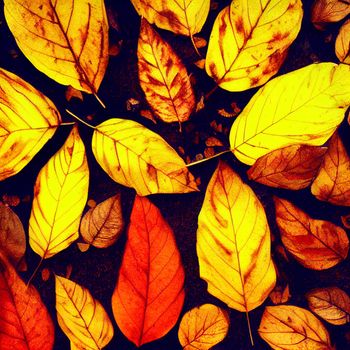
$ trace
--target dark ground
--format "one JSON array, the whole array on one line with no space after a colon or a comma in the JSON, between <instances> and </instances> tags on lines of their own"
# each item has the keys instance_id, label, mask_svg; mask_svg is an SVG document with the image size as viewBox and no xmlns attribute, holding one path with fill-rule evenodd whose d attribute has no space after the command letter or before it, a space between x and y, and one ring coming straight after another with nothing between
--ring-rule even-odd
<instances>
[{"instance_id":1,"label":"dark ground","mask_svg":"<svg viewBox=\"0 0 350 350\"><path fill-rule=\"evenodd\" d=\"M77 100L67 103L65 96L65 87L54 82L35 69L19 50L4 20L2 6L0 16L0 66L20 76L51 98L60 111L65 121L72 121L63 111L68 108L84 118L88 115L93 116L91 123L95 125L110 117L118 117L136 120L163 136L176 150L180 145L192 160L205 149L205 140L210 136L215 136L228 146L227 132L233 121L218 114L216 109L223 108L229 109L233 101L242 109L257 89L239 93L231 93L218 89L210 98L204 110L192 116L190 121L185 124L181 135L176 124L171 125L160 122L155 124L139 115L139 110L127 112L126 101L131 97L141 101L141 108L147 108L138 81L136 66L136 53L139 24L139 18L128 0L106 0L107 8L118 16L119 32L111 28L111 42L123 40L119 56L111 57L106 75L99 91L99 95L108 107L104 111L92 96L85 95L83 103ZM320 272L305 269L291 258L289 265L282 261L274 249L280 242L274 218L273 194L290 200L313 217L330 220L341 226L340 216L350 212L348 208L329 205L318 201L311 196L309 189L296 192L273 189L250 182L266 209L274 239L273 247L274 259L287 277L291 292L290 304L306 307L305 293L315 287L338 286L350 294L350 264L348 260L331 269ZM182 195L155 195L151 197L173 229L181 252L186 273L186 299L182 314L195 306L209 302L225 308L224 304L206 292L206 285L199 277L195 245L196 239L197 217L201 207L208 181L216 166L218 160L212 160L191 168L192 173L201 179L200 193ZM64 275L68 266L72 267L71 279L89 289L94 297L101 301L114 324L115 336L106 349L130 350L136 348L119 331L112 315L110 301L117 277L125 242L125 233L117 243L108 249L91 248L85 253L80 252L74 243L68 249L45 261L42 267L58 274ZM310 1L303 0L305 13L301 32L291 48L279 74L291 71L316 61L337 61L334 51L334 42L339 24L329 26L326 32L316 31L310 23ZM22 199L30 197L30 201L22 201L14 210L20 217L27 231L34 184L38 171L63 143L71 128L62 126L53 138L24 170L0 184L0 196L5 194L18 196ZM92 156L91 147L87 147L91 177L89 197L99 202L116 193L121 191L124 215L127 223L134 196L134 191L114 183L101 169ZM198 98L212 89L214 83L205 73L193 64L197 57L188 38L176 36L168 32L157 30L170 43L183 60L196 82L194 87ZM216 350L251 349L245 315L234 310L229 310L231 321L230 331L225 341L216 346ZM69 342L58 326L55 314L54 285L52 277L45 283L39 273L33 281L49 310L56 325L56 341L55 350L69 349ZM177 339L178 323L168 335L157 341L143 346L143 350L164 350L181 349ZM337 350L350 348L350 326L327 326ZM257 332L264 306L272 303L268 298L264 305L249 313L257 350L270 348L259 338ZM210 12L207 22L200 36L208 39L216 15L230 0L219 1L219 8ZM40 259L28 246L27 253L28 272L23 274L24 280L28 279ZM225 155L224 159L247 181L246 173L247 167L240 163L231 155ZM349 150L349 126L344 122L339 131ZM91 139L91 130L81 124L80 131L87 145ZM223 132L215 132L209 124L214 120L223 126Z\"/></svg>"}]
</instances>

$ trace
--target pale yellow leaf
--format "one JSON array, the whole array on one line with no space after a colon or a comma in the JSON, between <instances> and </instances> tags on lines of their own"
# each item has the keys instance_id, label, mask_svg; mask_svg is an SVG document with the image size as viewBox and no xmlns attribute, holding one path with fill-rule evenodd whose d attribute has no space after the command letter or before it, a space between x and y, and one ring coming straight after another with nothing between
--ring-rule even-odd
<instances>
[{"instance_id":1,"label":"pale yellow leaf","mask_svg":"<svg viewBox=\"0 0 350 350\"><path fill-rule=\"evenodd\" d=\"M26 166L36 154L53 135L61 121L60 115L53 103L41 93L25 81L13 74L3 69L0 69L0 181L16 174Z\"/></svg>"},{"instance_id":2,"label":"pale yellow leaf","mask_svg":"<svg viewBox=\"0 0 350 350\"><path fill-rule=\"evenodd\" d=\"M340 29L335 42L335 51L336 55L341 62L348 64L350 64L350 20L347 20L342 26ZM349 5L349 13L350 11L350 3Z\"/></svg>"},{"instance_id":3,"label":"pale yellow leaf","mask_svg":"<svg viewBox=\"0 0 350 350\"><path fill-rule=\"evenodd\" d=\"M34 189L34 196L31 213L29 221L29 242L32 249L44 259L51 257L66 248L79 237L78 231L81 216L87 200L89 180L89 172L84 145L79 135L76 125L72 130L64 145L48 162L40 171L37 178Z\"/></svg>"},{"instance_id":4,"label":"pale yellow leaf","mask_svg":"<svg viewBox=\"0 0 350 350\"><path fill-rule=\"evenodd\" d=\"M72 349L83 350L101 350L108 344L113 337L114 333L113 326L108 316L101 303L95 299L87 289L68 279L59 276L55 276L56 292L56 306L58 323L63 331L70 340Z\"/></svg>"},{"instance_id":5,"label":"pale yellow leaf","mask_svg":"<svg viewBox=\"0 0 350 350\"><path fill-rule=\"evenodd\" d=\"M197 252L199 261L200 275L208 284L208 292L224 302L230 307L243 312L247 312L261 305L268 296L275 284L276 276L274 265L270 253L270 232L264 208L250 187L242 182L240 178L226 163L220 162L208 185L203 205L198 218L197 245Z\"/></svg>"},{"instance_id":6,"label":"pale yellow leaf","mask_svg":"<svg viewBox=\"0 0 350 350\"><path fill-rule=\"evenodd\" d=\"M273 150L295 144L323 145L343 120L345 111L350 103L350 66L342 64L338 65L331 63L321 63L307 66L274 79L261 88L253 97L234 122L230 132L230 145L236 157L241 161L249 165L253 164L255 160Z\"/></svg>"},{"instance_id":7,"label":"pale yellow leaf","mask_svg":"<svg viewBox=\"0 0 350 350\"><path fill-rule=\"evenodd\" d=\"M134 188L139 195L146 195L154 193L185 193L198 190L193 176L188 170L184 162L172 147L162 138L139 123L129 120L114 118L106 121L97 126L94 132L92 140L92 150L97 161L108 175L115 181L125 186Z\"/></svg>"},{"instance_id":8,"label":"pale yellow leaf","mask_svg":"<svg viewBox=\"0 0 350 350\"><path fill-rule=\"evenodd\" d=\"M104 76L108 61L108 25L104 3L102 0L4 0L5 6L4 10L7 23L20 49L36 68L59 83L65 85L70 85L76 89L91 93L96 93Z\"/></svg>"},{"instance_id":9,"label":"pale yellow leaf","mask_svg":"<svg viewBox=\"0 0 350 350\"><path fill-rule=\"evenodd\" d=\"M257 2L244 0L231 1L231 5L221 11L215 21L210 37L206 59L206 71L216 82L221 88L231 91L243 91L250 88L262 85L277 73L286 56L288 48L296 37L300 29L303 13L301 0L262 0Z\"/></svg>"}]
</instances>

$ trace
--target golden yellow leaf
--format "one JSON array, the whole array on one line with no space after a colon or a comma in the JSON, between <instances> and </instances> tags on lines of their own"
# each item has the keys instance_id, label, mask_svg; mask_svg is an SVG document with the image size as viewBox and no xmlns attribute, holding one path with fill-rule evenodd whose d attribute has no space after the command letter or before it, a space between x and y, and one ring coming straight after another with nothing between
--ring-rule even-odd
<instances>
[{"instance_id":1,"label":"golden yellow leaf","mask_svg":"<svg viewBox=\"0 0 350 350\"><path fill-rule=\"evenodd\" d=\"M80 226L80 232L85 242L98 248L105 248L115 243L123 229L124 225L121 206L120 193L107 199L88 211L83 217Z\"/></svg>"},{"instance_id":2,"label":"golden yellow leaf","mask_svg":"<svg viewBox=\"0 0 350 350\"><path fill-rule=\"evenodd\" d=\"M349 240L345 231L340 227L328 221L314 219L288 201L280 198L274 197L276 209L276 221L281 233L281 240L288 251L292 254L295 259L305 267L316 270L323 270L334 266L347 258L349 247Z\"/></svg>"},{"instance_id":3,"label":"golden yellow leaf","mask_svg":"<svg viewBox=\"0 0 350 350\"><path fill-rule=\"evenodd\" d=\"M221 88L231 91L243 91L250 88L262 85L272 76L277 73L286 56L288 48L296 37L300 29L303 13L301 0L262 0L258 2L249 2L245 0L231 1L231 5L221 11L215 21L210 37L206 59L206 71L216 82Z\"/></svg>"},{"instance_id":4,"label":"golden yellow leaf","mask_svg":"<svg viewBox=\"0 0 350 350\"><path fill-rule=\"evenodd\" d=\"M329 335L326 329L320 321L308 310L298 307L290 305L266 306L258 331L260 336L264 340L270 345L272 349L281 350L299 350L303 349L316 350L331 350L333 349Z\"/></svg>"},{"instance_id":5,"label":"golden yellow leaf","mask_svg":"<svg viewBox=\"0 0 350 350\"><path fill-rule=\"evenodd\" d=\"M172 31L174 33L188 36L192 36L197 33L200 32L208 16L210 4L210 0L166 0L168 1L160 0L131 0L139 15L145 18L150 23L154 24L160 28Z\"/></svg>"},{"instance_id":6,"label":"golden yellow leaf","mask_svg":"<svg viewBox=\"0 0 350 350\"><path fill-rule=\"evenodd\" d=\"M194 308L187 312L183 317L180 324L178 334L179 341L184 350L208 350L220 342L226 337L229 327L229 317L226 311L212 304L205 304Z\"/></svg>"},{"instance_id":7,"label":"golden yellow leaf","mask_svg":"<svg viewBox=\"0 0 350 350\"><path fill-rule=\"evenodd\" d=\"M37 178L34 189L34 196L31 213L29 221L29 242L32 249L44 259L48 258L52 256L66 248L79 237L78 233L80 220L87 199L89 180L89 172L84 145L79 135L76 125L72 130L64 145L48 162L40 171Z\"/></svg>"},{"instance_id":8,"label":"golden yellow leaf","mask_svg":"<svg viewBox=\"0 0 350 350\"><path fill-rule=\"evenodd\" d=\"M350 206L350 159L344 146L340 138L336 132L335 135L331 138L329 147L319 171L319 172L311 187L311 191L314 196L320 200L329 202L336 205Z\"/></svg>"},{"instance_id":9,"label":"golden yellow leaf","mask_svg":"<svg viewBox=\"0 0 350 350\"><path fill-rule=\"evenodd\" d=\"M108 175L115 181L125 186L134 188L139 195L146 195L154 193L185 193L198 190L193 176L188 170L184 162L172 147L162 138L142 125L136 122L117 118L113 118L106 121L97 126L94 132L92 140L92 150L97 161Z\"/></svg>"},{"instance_id":10,"label":"golden yellow leaf","mask_svg":"<svg viewBox=\"0 0 350 350\"><path fill-rule=\"evenodd\" d=\"M350 64L350 32L350 20L347 20L342 26L340 29L335 42L335 51L336 55L341 62L348 64ZM349 4L349 14L350 12L350 2Z\"/></svg>"},{"instance_id":11,"label":"golden yellow leaf","mask_svg":"<svg viewBox=\"0 0 350 350\"><path fill-rule=\"evenodd\" d=\"M138 59L138 67L140 84L145 94L146 99L156 115L162 120L166 122L182 122L187 120L195 106L195 99L188 74L184 65L168 43L167 43L156 33L145 19L141 19L141 25L137 51Z\"/></svg>"},{"instance_id":12,"label":"golden yellow leaf","mask_svg":"<svg viewBox=\"0 0 350 350\"><path fill-rule=\"evenodd\" d=\"M220 162L208 185L203 205L198 218L197 245L197 252L199 261L200 275L208 284L208 292L224 302L230 307L243 312L249 311L259 306L268 296L275 284L276 276L275 269L270 254L270 232L264 209L262 205L250 187L242 182L240 178L226 163Z\"/></svg>"},{"instance_id":13,"label":"golden yellow leaf","mask_svg":"<svg viewBox=\"0 0 350 350\"><path fill-rule=\"evenodd\" d=\"M26 166L36 154L53 135L61 121L60 115L53 103L45 96L25 81L13 74L3 69L0 69L0 181L16 174Z\"/></svg>"},{"instance_id":14,"label":"golden yellow leaf","mask_svg":"<svg viewBox=\"0 0 350 350\"><path fill-rule=\"evenodd\" d=\"M347 293L339 288L335 287L328 287L326 288L321 288L315 289L307 293L306 297L308 302L309 308L316 314L323 319L332 324L337 325L343 325L350 322L350 298Z\"/></svg>"},{"instance_id":15,"label":"golden yellow leaf","mask_svg":"<svg viewBox=\"0 0 350 350\"><path fill-rule=\"evenodd\" d=\"M114 333L113 326L106 312L100 302L95 299L87 289L68 279L59 276L55 276L56 292L56 306L58 323L63 331L70 340L72 349L87 350L100 350L106 346L113 337Z\"/></svg>"},{"instance_id":16,"label":"golden yellow leaf","mask_svg":"<svg viewBox=\"0 0 350 350\"><path fill-rule=\"evenodd\" d=\"M4 12L7 23L20 49L36 68L59 83L65 85L70 85L76 89L96 94L104 75L108 61L108 24L103 0L86 0L5 0Z\"/></svg>"},{"instance_id":17,"label":"golden yellow leaf","mask_svg":"<svg viewBox=\"0 0 350 350\"><path fill-rule=\"evenodd\" d=\"M331 63L313 64L278 77L269 82L256 93L234 122L230 132L230 140L231 148L238 159L246 164L251 165L260 157L276 149L296 144L320 145L324 144L344 118L344 114L350 103L350 66L342 64L338 65Z\"/></svg>"}]
</instances>

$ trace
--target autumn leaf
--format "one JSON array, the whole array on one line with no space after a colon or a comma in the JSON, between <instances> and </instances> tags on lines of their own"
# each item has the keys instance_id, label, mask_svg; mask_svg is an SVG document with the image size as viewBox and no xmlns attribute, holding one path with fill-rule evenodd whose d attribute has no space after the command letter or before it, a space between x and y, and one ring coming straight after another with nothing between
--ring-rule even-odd
<instances>
[{"instance_id":1,"label":"autumn leaf","mask_svg":"<svg viewBox=\"0 0 350 350\"><path fill-rule=\"evenodd\" d=\"M258 331L261 338L267 342L272 349L281 350L303 349L322 350L333 350L328 332L321 322L310 312L302 308L290 305L280 305L278 306L269 306L265 308Z\"/></svg>"},{"instance_id":2,"label":"autumn leaf","mask_svg":"<svg viewBox=\"0 0 350 350\"><path fill-rule=\"evenodd\" d=\"M334 325L343 325L350 322L350 298L348 294L339 288L335 287L329 287L325 288L318 288L311 291L307 293L306 297L308 302L309 308L317 315L328 322Z\"/></svg>"},{"instance_id":3,"label":"autumn leaf","mask_svg":"<svg viewBox=\"0 0 350 350\"><path fill-rule=\"evenodd\" d=\"M290 293L289 285L287 284L284 286L280 285L276 285L274 289L270 294L269 296L274 305L281 304L288 302L291 296Z\"/></svg>"},{"instance_id":4,"label":"autumn leaf","mask_svg":"<svg viewBox=\"0 0 350 350\"><path fill-rule=\"evenodd\" d=\"M0 181L16 174L25 167L53 135L61 121L59 113L51 101L44 95L29 84L17 76L5 70L0 68Z\"/></svg>"},{"instance_id":5,"label":"autumn leaf","mask_svg":"<svg viewBox=\"0 0 350 350\"><path fill-rule=\"evenodd\" d=\"M115 319L123 334L138 347L144 344L155 340L167 334L177 321L184 302L184 272L172 229L163 218L160 212L147 198L136 196L130 219L127 241L117 283L112 298L112 306Z\"/></svg>"},{"instance_id":6,"label":"autumn leaf","mask_svg":"<svg viewBox=\"0 0 350 350\"><path fill-rule=\"evenodd\" d=\"M257 307L264 302L275 285L276 275L274 266L270 254L270 232L264 209L262 205L250 187L242 182L239 176L224 162L220 162L208 185L204 201L198 219L197 242L197 250L200 272L200 277L208 283L208 292L224 302L230 307L243 312L247 312Z\"/></svg>"},{"instance_id":7,"label":"autumn leaf","mask_svg":"<svg viewBox=\"0 0 350 350\"><path fill-rule=\"evenodd\" d=\"M349 241L346 232L341 228L328 221L313 219L300 209L295 206L290 202L286 200L274 197L276 209L276 221L280 231L282 241L287 250L292 254L295 259L305 267L316 270L322 270L330 268L347 258L349 247Z\"/></svg>"},{"instance_id":8,"label":"autumn leaf","mask_svg":"<svg viewBox=\"0 0 350 350\"><path fill-rule=\"evenodd\" d=\"M56 306L58 323L63 331L69 339L71 343L71 349L88 350L100 350L106 346L113 337L114 333L113 326L106 312L100 302L95 299L87 289L68 279L55 275L56 295Z\"/></svg>"},{"instance_id":9,"label":"autumn leaf","mask_svg":"<svg viewBox=\"0 0 350 350\"><path fill-rule=\"evenodd\" d=\"M221 11L215 21L210 37L206 59L206 71L222 89L233 91L243 91L253 87L262 85L277 73L286 56L288 48L296 37L300 29L303 13L301 0L262 0L251 7L246 0L231 1L231 5Z\"/></svg>"},{"instance_id":10,"label":"autumn leaf","mask_svg":"<svg viewBox=\"0 0 350 350\"><path fill-rule=\"evenodd\" d=\"M97 126L94 132L92 140L92 150L97 161L108 175L115 181L125 186L134 188L139 195L148 195L154 193L185 193L197 190L197 186L192 175L188 170L184 162L170 145L157 134L149 130L142 125L136 122L117 118L113 118L106 121Z\"/></svg>"},{"instance_id":11,"label":"autumn leaf","mask_svg":"<svg viewBox=\"0 0 350 350\"><path fill-rule=\"evenodd\" d=\"M98 248L105 248L115 243L123 230L124 224L121 205L120 194L118 194L107 199L88 211L83 217L80 226L80 232L85 242Z\"/></svg>"},{"instance_id":12,"label":"autumn leaf","mask_svg":"<svg viewBox=\"0 0 350 350\"><path fill-rule=\"evenodd\" d=\"M154 23L157 27L171 31L177 34L180 34L192 37L196 33L200 32L208 16L210 4L210 0L181 0L183 1L171 0L164 1L162 0L131 0L135 8L140 16L145 18L150 23Z\"/></svg>"},{"instance_id":13,"label":"autumn leaf","mask_svg":"<svg viewBox=\"0 0 350 350\"><path fill-rule=\"evenodd\" d=\"M336 55L341 62L348 64L350 64L350 57L349 53L350 47L350 20L347 20L342 26L340 29L335 42L335 51ZM350 12L350 2L348 6L349 8L349 14Z\"/></svg>"},{"instance_id":14,"label":"autumn leaf","mask_svg":"<svg viewBox=\"0 0 350 350\"><path fill-rule=\"evenodd\" d=\"M80 220L87 199L89 180L89 172L84 145L79 135L76 125L72 130L64 145L48 162L40 171L37 178L34 189L34 196L31 213L29 221L29 242L32 249L44 259L51 257L66 248L79 237L78 233Z\"/></svg>"},{"instance_id":15,"label":"autumn leaf","mask_svg":"<svg viewBox=\"0 0 350 350\"><path fill-rule=\"evenodd\" d=\"M4 12L7 23L20 49L36 68L57 82L64 85L70 85L78 90L96 94L104 75L108 61L108 24L104 5L104 1L87 0L73 1L58 0L54 2L50 0L4 0Z\"/></svg>"},{"instance_id":16,"label":"autumn leaf","mask_svg":"<svg viewBox=\"0 0 350 350\"><path fill-rule=\"evenodd\" d=\"M54 343L54 326L49 314L36 289L32 285L27 286L20 278L5 256L0 251L0 313L1 317L0 326L0 346L1 350L52 350Z\"/></svg>"},{"instance_id":17,"label":"autumn leaf","mask_svg":"<svg viewBox=\"0 0 350 350\"><path fill-rule=\"evenodd\" d=\"M293 145L278 149L273 151L257 159L253 166L249 169L247 173L250 179L268 186L293 190L299 190L308 186L313 180L317 173L327 149L326 147L322 147L303 145Z\"/></svg>"},{"instance_id":18,"label":"autumn leaf","mask_svg":"<svg viewBox=\"0 0 350 350\"><path fill-rule=\"evenodd\" d=\"M220 342L226 337L229 327L229 317L226 311L212 304L205 304L194 308L187 312L183 317L180 324L178 334L179 341L184 350L208 350Z\"/></svg>"},{"instance_id":19,"label":"autumn leaf","mask_svg":"<svg viewBox=\"0 0 350 350\"><path fill-rule=\"evenodd\" d=\"M350 159L344 146L337 132L331 139L327 153L326 153L318 174L311 187L311 192L317 199L329 202L336 205L350 206Z\"/></svg>"},{"instance_id":20,"label":"autumn leaf","mask_svg":"<svg viewBox=\"0 0 350 350\"><path fill-rule=\"evenodd\" d=\"M157 117L166 122L183 122L187 120L195 106L195 99L188 74L184 65L168 43L165 42L152 28L145 19L142 19L137 53L138 57L138 68L140 84L145 94L147 100Z\"/></svg>"},{"instance_id":21,"label":"autumn leaf","mask_svg":"<svg viewBox=\"0 0 350 350\"><path fill-rule=\"evenodd\" d=\"M303 144L319 146L324 144L344 118L344 114L350 103L350 66L341 64L337 65L333 63L320 63L310 65L273 79L258 91L235 120L230 132L230 145L236 157L245 164L251 165L260 157L274 150L284 147L297 144Z\"/></svg>"}]
</instances>

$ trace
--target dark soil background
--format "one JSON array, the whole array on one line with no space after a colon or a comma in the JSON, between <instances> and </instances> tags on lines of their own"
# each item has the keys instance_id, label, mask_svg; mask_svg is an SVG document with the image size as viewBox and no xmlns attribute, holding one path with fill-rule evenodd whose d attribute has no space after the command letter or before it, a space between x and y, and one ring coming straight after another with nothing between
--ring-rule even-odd
<instances>
[{"instance_id":1,"label":"dark soil background","mask_svg":"<svg viewBox=\"0 0 350 350\"><path fill-rule=\"evenodd\" d=\"M161 135L178 151L181 146L184 151L183 157L193 161L202 157L205 149L205 140L211 135L223 141L224 147L214 149L218 151L228 148L228 131L234 119L221 116L216 110L223 108L230 112L233 101L242 109L257 89L239 93L230 93L218 88L210 97L203 110L195 114L183 126L183 133L179 132L177 124L154 123L140 116L140 110L148 108L138 82L136 53L140 19L129 0L105 0L110 17L117 20L118 25L110 29L111 44L121 44L119 56L111 56L107 71L99 92L100 98L105 102L107 109L102 109L93 96L84 95L84 102L74 99L68 103L65 98L66 87L59 85L35 69L19 50L4 20L2 1L0 9L0 66L20 76L48 96L56 105L65 121L73 121L65 112L66 107L84 119L89 116L90 123L95 125L111 117L117 117L136 120ZM289 304L307 307L305 293L315 287L338 286L350 294L350 259L335 267L321 272L305 269L290 257L288 264L275 249L280 245L279 233L275 223L272 194L288 199L314 217L329 220L341 226L341 216L350 213L350 208L332 206L314 199L308 189L296 192L274 189L248 181L246 174L247 167L236 160L232 154L222 156L253 188L265 206L274 239L272 249L274 259L280 269L285 281L289 283L291 294ZM160 209L165 218L173 228L186 272L186 300L181 316L191 308L206 303L212 303L225 308L227 306L206 292L206 283L199 278L198 263L195 246L196 240L197 219L208 182L217 164L217 158L190 168L193 174L201 180L200 193L173 195L154 195L149 197ZM71 279L90 290L93 296L102 302L114 324L115 336L106 349L132 350L136 347L126 339L115 324L111 309L111 297L117 278L126 238L125 231L116 244L107 249L90 248L85 254L79 251L76 244L72 244L69 248L44 262L41 269L46 268L59 275L65 275L67 269L71 269ZM292 46L279 75L318 61L337 61L334 51L334 43L340 23L331 25L323 32L315 30L310 21L311 1L304 0L304 17L301 32ZM34 185L38 171L62 145L70 130L70 126L61 126L54 136L27 167L18 174L0 183L0 196L18 196L22 201L13 209L20 217L27 231ZM80 124L79 130L86 144L91 175L89 198L99 202L117 193L121 192L124 216L127 224L135 194L133 190L118 185L107 176L93 158L90 146L92 130ZM189 38L178 36L166 31L157 30L173 47L186 65L192 79L198 99L213 88L215 84L203 71L193 64L199 59L193 49ZM245 314L229 309L231 325L227 338L213 349L251 349ZM55 350L69 349L69 341L57 325L53 274L46 283L39 272L33 281L49 310L56 325L56 337ZM177 338L178 323L170 333L158 341L142 346L143 350L163 350L182 349ZM325 324L337 349L350 349L350 326L333 326ZM264 306L272 304L269 298L262 306L250 313L256 350L269 348L259 337L257 332ZM231 1L219 0L217 9L211 10L205 26L199 36L208 39L215 18L219 11ZM28 247L26 256L28 271L21 276L28 281L40 258ZM340 134L350 151L349 127L345 120L340 129ZM127 101L131 97L141 102L130 111L127 107ZM222 125L222 130L213 127L213 121ZM205 56L206 47L200 51Z\"/></svg>"}]
</instances>

